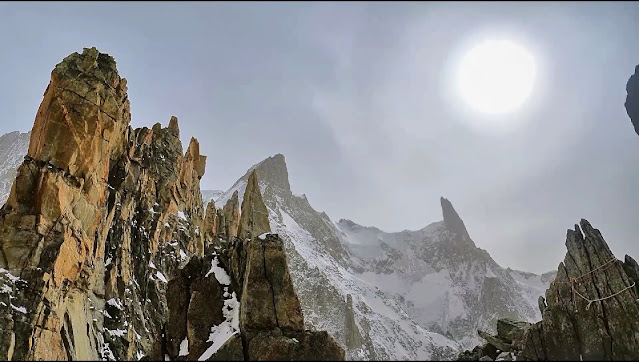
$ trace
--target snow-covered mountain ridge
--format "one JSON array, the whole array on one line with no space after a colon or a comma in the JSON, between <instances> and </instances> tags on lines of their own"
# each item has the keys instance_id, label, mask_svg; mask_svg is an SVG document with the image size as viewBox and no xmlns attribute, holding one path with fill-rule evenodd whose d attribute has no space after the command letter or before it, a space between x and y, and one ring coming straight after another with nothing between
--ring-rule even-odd
<instances>
[{"instance_id":1,"label":"snow-covered mountain ridge","mask_svg":"<svg viewBox=\"0 0 639 362\"><path fill-rule=\"evenodd\" d=\"M458 350L478 343L477 328L492 331L497 318L509 317L532 321L540 319L537 300L554 276L554 271L541 276L503 268L496 263L485 250L476 247L459 216L448 200L441 198L444 221L433 223L420 230L386 233L374 227L365 227L348 220L332 221L326 214L314 210L305 196L294 195L291 191L284 156L279 154L253 166L230 188L215 199L216 206L221 208L236 190L242 196L250 171L256 170L273 231L279 233L284 239L293 278L309 327L327 330L346 346L348 359L445 359L455 357Z\"/></svg>"}]
</instances>

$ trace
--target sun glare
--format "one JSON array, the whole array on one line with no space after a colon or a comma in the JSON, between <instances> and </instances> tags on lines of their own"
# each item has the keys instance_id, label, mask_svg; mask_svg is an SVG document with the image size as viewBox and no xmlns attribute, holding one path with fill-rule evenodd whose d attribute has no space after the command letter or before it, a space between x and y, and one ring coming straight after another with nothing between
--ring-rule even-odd
<instances>
[{"instance_id":1,"label":"sun glare","mask_svg":"<svg viewBox=\"0 0 639 362\"><path fill-rule=\"evenodd\" d=\"M474 46L463 56L458 71L457 85L462 98L476 111L487 114L501 114L514 111L524 103L531 93L534 85L536 70L536 65L533 56L523 47L515 43L504 40L488 40Z\"/></svg>"}]
</instances>

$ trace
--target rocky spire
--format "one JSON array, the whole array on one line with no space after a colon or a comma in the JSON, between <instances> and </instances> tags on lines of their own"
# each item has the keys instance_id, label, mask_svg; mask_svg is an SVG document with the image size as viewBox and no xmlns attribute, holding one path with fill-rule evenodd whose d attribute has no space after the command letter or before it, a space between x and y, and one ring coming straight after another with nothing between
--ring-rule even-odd
<instances>
[{"instance_id":1,"label":"rocky spire","mask_svg":"<svg viewBox=\"0 0 639 362\"><path fill-rule=\"evenodd\" d=\"M18 320L6 309L0 313L3 331L0 335L0 349L9 346L4 358L20 360L98 359L98 351L94 348L102 323L89 309L90 299L99 293L104 296L104 259L105 241L113 215L108 208L110 171L127 154L130 114L126 80L119 77L114 59L94 48L85 48L81 54L73 53L55 67L34 122L27 155L19 168L7 202L0 213L0 266L21 277L25 285L15 285L14 302L22 306L23 316ZM81 323L86 332L74 336L69 332L72 323L78 329ZM43 320L36 315L47 315ZM5 322L13 320L19 324Z\"/></svg>"},{"instance_id":2,"label":"rocky spire","mask_svg":"<svg viewBox=\"0 0 639 362\"><path fill-rule=\"evenodd\" d=\"M111 158L115 159L123 150L121 141L130 122L130 105L128 100L126 79L119 77L114 59L109 55L100 53L95 47L84 49L83 54L73 53L56 66L51 75L51 80L36 116L27 157L46 162L76 177L83 178L93 175L103 178L107 176Z\"/></svg>"},{"instance_id":3,"label":"rocky spire","mask_svg":"<svg viewBox=\"0 0 639 362\"><path fill-rule=\"evenodd\" d=\"M32 226L37 220L39 232L56 227L63 218L74 219L73 214L81 214L79 228L83 236L94 235L106 211L107 183L111 163L123 154L126 132L130 119L130 107L127 94L126 80L118 76L114 59L108 55L99 53L96 48L85 48L82 54L74 53L68 56L54 68L51 74L51 80L36 116L27 155L23 164L19 167L17 177L3 211L7 214L13 212L20 217L33 217ZM38 243L48 243L35 234L29 237L23 232L21 237L0 235L0 266L13 270L29 265L39 265L40 254L32 252ZM57 277L70 276L78 272L77 266L69 266L69 270L57 272ZM86 240L89 244L86 249L78 247L78 253L93 252L94 244ZM4 226L8 228L10 220L18 221L18 217L6 219ZM78 255L82 261L85 255Z\"/></svg>"},{"instance_id":4,"label":"rocky spire","mask_svg":"<svg viewBox=\"0 0 639 362\"><path fill-rule=\"evenodd\" d=\"M239 334L230 338L210 360L227 360L232 356L243 357L247 360L344 360L346 351L326 332L309 331L304 328L304 318L300 302L290 275L284 243L277 234L269 234L264 237L251 240L237 240L231 243L229 251L231 274L241 287L240 299Z\"/></svg>"},{"instance_id":5,"label":"rocky spire","mask_svg":"<svg viewBox=\"0 0 639 362\"><path fill-rule=\"evenodd\" d=\"M184 155L175 116L165 129L159 123L150 128L131 129L125 80L118 77L113 58L92 48L65 58L54 70L36 119L27 156L19 169L7 203L0 212L0 360L161 360L168 354L171 360L198 360L214 344L209 339L211 329L228 320L238 333L238 324L242 325L242 339L235 333L225 348L235 347L233 356L250 360L304 360L311 359L344 360L344 351L327 332L305 332L300 305L289 274L283 242L274 234L245 243L234 239L205 255L202 240L203 208L199 180L204 173L205 158L199 154L199 143L193 138ZM239 223L238 192L221 211L227 236L236 237ZM228 246L242 261L230 277L223 271ZM246 209L262 206L253 174ZM211 222L217 223L215 206L210 204ZM183 343L189 345L185 355Z\"/></svg>"},{"instance_id":6,"label":"rocky spire","mask_svg":"<svg viewBox=\"0 0 639 362\"><path fill-rule=\"evenodd\" d=\"M465 238L470 239L464 223L457 213L448 199L441 197L440 200L441 205L445 224L448 230L455 233L460 236Z\"/></svg>"},{"instance_id":7,"label":"rocky spire","mask_svg":"<svg viewBox=\"0 0 639 362\"><path fill-rule=\"evenodd\" d=\"M261 180L266 182L270 186L279 188L281 191L290 192L290 187L286 162L285 157L281 154L277 154L266 159L257 165L255 169L257 172L257 177Z\"/></svg>"},{"instance_id":8,"label":"rocky spire","mask_svg":"<svg viewBox=\"0 0 639 362\"><path fill-rule=\"evenodd\" d=\"M178 123L178 119L176 116L172 116L170 120L168 128L170 132L179 138L180 134L179 126Z\"/></svg>"},{"instance_id":9,"label":"rocky spire","mask_svg":"<svg viewBox=\"0 0 639 362\"><path fill-rule=\"evenodd\" d=\"M203 232L205 237L210 239L212 236L217 234L217 212L214 200L211 200L208 204L206 208L205 218L203 224Z\"/></svg>"},{"instance_id":10,"label":"rocky spire","mask_svg":"<svg viewBox=\"0 0 639 362\"><path fill-rule=\"evenodd\" d=\"M187 184L191 182L194 178L194 176L199 180L202 178L205 172L206 160L207 156L200 155L200 150L199 143L196 138L192 137L186 152L184 160L186 167L183 167L180 176L180 180L183 184ZM195 175L190 174L195 171Z\"/></svg>"},{"instance_id":11,"label":"rocky spire","mask_svg":"<svg viewBox=\"0 0 639 362\"><path fill-rule=\"evenodd\" d=\"M637 134L639 134L639 64L635 68L635 72L629 79L626 86L627 95L625 103L625 107L628 115L629 116Z\"/></svg>"},{"instance_id":12,"label":"rocky spire","mask_svg":"<svg viewBox=\"0 0 639 362\"><path fill-rule=\"evenodd\" d=\"M240 220L239 199L239 195L238 191L235 191L232 196L223 208L224 220L224 226L225 230L224 235L230 240L238 236L237 235Z\"/></svg>"},{"instance_id":13,"label":"rocky spire","mask_svg":"<svg viewBox=\"0 0 639 362\"><path fill-rule=\"evenodd\" d=\"M539 303L542 310L542 320L534 324L502 320L497 321L497 335L493 336L483 332L477 331L489 343L460 355L459 360L479 360L484 356L497 359L496 349L515 355L517 360L639 360L639 346L636 342L636 337L639 333L639 303L637 289L639 266L627 255L624 262L615 258L599 231L593 228L589 222L583 219L573 230L568 230L565 244L567 249L564 261L559 264L557 275Z\"/></svg>"},{"instance_id":14,"label":"rocky spire","mask_svg":"<svg viewBox=\"0 0 639 362\"><path fill-rule=\"evenodd\" d=\"M215 224L215 235L219 236L224 239L227 239L227 234L226 219L225 215L224 208L218 208L220 209L216 209L215 216L216 219Z\"/></svg>"},{"instance_id":15,"label":"rocky spire","mask_svg":"<svg viewBox=\"0 0 639 362\"><path fill-rule=\"evenodd\" d=\"M249 176L242 203L239 225L238 232L238 237L242 239L253 238L267 232L271 232L268 216L268 211L262 198L255 169Z\"/></svg>"}]
</instances>

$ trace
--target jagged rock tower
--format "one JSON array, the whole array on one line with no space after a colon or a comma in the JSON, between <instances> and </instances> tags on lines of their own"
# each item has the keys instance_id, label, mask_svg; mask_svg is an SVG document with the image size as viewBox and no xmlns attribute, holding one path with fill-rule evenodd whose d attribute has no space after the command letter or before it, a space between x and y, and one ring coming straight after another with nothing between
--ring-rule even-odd
<instances>
[{"instance_id":1,"label":"jagged rock tower","mask_svg":"<svg viewBox=\"0 0 639 362\"><path fill-rule=\"evenodd\" d=\"M543 320L533 324L508 320L498 320L496 336L478 331L488 344L462 354L459 360L478 360L483 357L499 360L503 357L515 355L518 360L639 360L639 345L636 340L639 335L639 302L638 285L639 267L633 259L626 255L624 261L615 258L599 231L593 228L588 221L582 219L573 231L568 229L566 243L567 252L563 262L559 264L557 276L539 302Z\"/></svg>"},{"instance_id":2,"label":"jagged rock tower","mask_svg":"<svg viewBox=\"0 0 639 362\"><path fill-rule=\"evenodd\" d=\"M282 243L277 234L255 239L256 234L271 231L261 218L246 218L265 209L255 178L241 208L250 211L241 219L237 194L221 213L212 206L206 224L199 182L205 171L206 157L199 154L199 142L192 137L185 154L180 143L178 120L173 116L165 129L158 123L151 128L132 129L126 80L119 77L113 57L85 47L83 54L73 53L55 67L34 123L27 156L21 165L7 201L0 211L0 360L68 360L263 359L344 359L344 351L327 333L303 331L303 318L290 277Z\"/></svg>"}]
</instances>

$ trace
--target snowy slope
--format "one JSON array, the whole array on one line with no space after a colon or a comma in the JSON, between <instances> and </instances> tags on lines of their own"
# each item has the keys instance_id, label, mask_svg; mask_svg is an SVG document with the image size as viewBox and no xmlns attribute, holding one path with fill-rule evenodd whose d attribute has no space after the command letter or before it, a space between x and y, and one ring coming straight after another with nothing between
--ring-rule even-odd
<instances>
[{"instance_id":1,"label":"snowy slope","mask_svg":"<svg viewBox=\"0 0 639 362\"><path fill-rule=\"evenodd\" d=\"M355 322L361 343L357 343L349 350L350 358L415 360L416 359L438 359L454 355L461 346L440 334L429 331L413 321L403 308L400 298L387 295L379 290L374 283L368 282L335 260L312 235L301 226L294 219L283 207L278 210L269 210L273 231L278 233L288 240L296 252L288 254L293 261L292 273L298 293L302 299L313 298L318 305L304 310L306 316L317 329L327 329L339 337L345 334L346 321L348 317L338 318L326 318L331 316L339 315L349 308L338 303L351 295ZM335 289L332 293L337 293L335 300L331 300L329 292L318 293L318 288L328 289L329 286ZM307 270L319 271L319 275L311 275Z\"/></svg>"},{"instance_id":2,"label":"snowy slope","mask_svg":"<svg viewBox=\"0 0 639 362\"><path fill-rule=\"evenodd\" d=\"M520 286L522 291L522 295L528 300L531 305L537 305L539 296L543 296L551 281L555 278L557 271L552 271L539 275L532 273L515 270L508 268L507 270Z\"/></svg>"},{"instance_id":3,"label":"snowy slope","mask_svg":"<svg viewBox=\"0 0 639 362\"><path fill-rule=\"evenodd\" d=\"M4 204L9 195L13 183L15 179L17 169L24 159L27 153L30 139L30 133L21 133L16 131L0 136L0 206Z\"/></svg>"},{"instance_id":4,"label":"snowy slope","mask_svg":"<svg viewBox=\"0 0 639 362\"><path fill-rule=\"evenodd\" d=\"M344 244L355 254L360 274L364 280L375 284L383 291L390 295L401 295L405 301L405 309L412 319L428 329L449 335L465 347L478 343L476 329L494 330L496 318L510 317L532 321L539 319L540 315L536 308L536 295L534 305L526 298L520 285L483 250L476 247L473 243L452 233L444 222L434 223L419 231L406 231L399 233L385 233L375 228L366 228L345 219L336 224L344 236Z\"/></svg>"},{"instance_id":5,"label":"snowy slope","mask_svg":"<svg viewBox=\"0 0 639 362\"><path fill-rule=\"evenodd\" d=\"M305 196L297 196L291 193L284 156L276 155L254 166L227 191L216 199L216 207L222 207L236 189L242 196L250 170L256 169L273 231L279 233L284 239L292 275L309 327L328 330L346 347L348 359L402 360L454 358L459 348L470 348L480 340L475 329L494 330L497 317L510 317L533 321L539 318L536 300L550 280L545 278L534 281L534 273L527 279L502 268L483 250L476 247L472 241L451 231L443 221L434 223L421 230L387 233L372 227L364 227L347 220L332 222L327 214L314 211Z\"/></svg>"},{"instance_id":6,"label":"snowy slope","mask_svg":"<svg viewBox=\"0 0 639 362\"><path fill-rule=\"evenodd\" d=\"M206 205L212 200L218 199L223 193L224 195L224 191L220 190L201 190L202 197L203 201L203 204L206 210Z\"/></svg>"}]
</instances>

